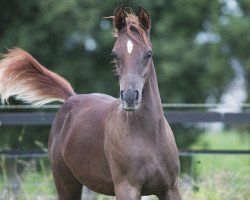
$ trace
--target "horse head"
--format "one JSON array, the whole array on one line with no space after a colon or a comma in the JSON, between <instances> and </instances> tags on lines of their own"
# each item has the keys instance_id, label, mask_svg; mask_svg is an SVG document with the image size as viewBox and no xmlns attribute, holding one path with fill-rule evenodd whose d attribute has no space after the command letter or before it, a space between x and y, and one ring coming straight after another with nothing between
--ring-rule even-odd
<instances>
[{"instance_id":1,"label":"horse head","mask_svg":"<svg viewBox=\"0 0 250 200\"><path fill-rule=\"evenodd\" d=\"M114 24L116 31L117 38L112 51L111 55L113 56L116 66L117 73L119 77L121 106L124 110L129 111L134 111L140 108L142 100L142 92L150 71L150 67L152 64L152 46L150 40L150 25L151 27L150 17L147 11L143 7L139 6L139 12L138 16L131 13L125 11L123 4L117 8L115 12L114 19Z\"/></svg>"}]
</instances>

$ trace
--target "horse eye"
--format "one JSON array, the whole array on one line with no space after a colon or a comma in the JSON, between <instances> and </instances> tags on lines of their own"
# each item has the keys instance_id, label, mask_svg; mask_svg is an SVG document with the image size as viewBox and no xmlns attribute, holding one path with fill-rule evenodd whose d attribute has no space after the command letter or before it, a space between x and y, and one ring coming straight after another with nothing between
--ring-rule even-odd
<instances>
[{"instance_id":1,"label":"horse eye","mask_svg":"<svg viewBox=\"0 0 250 200\"><path fill-rule=\"evenodd\" d=\"M112 50L111 55L113 58L114 59L116 60L117 58L117 56L115 52L113 51Z\"/></svg>"},{"instance_id":2,"label":"horse eye","mask_svg":"<svg viewBox=\"0 0 250 200\"><path fill-rule=\"evenodd\" d=\"M146 58L149 59L151 56L152 58L153 53L152 50L151 50L147 52Z\"/></svg>"}]
</instances>

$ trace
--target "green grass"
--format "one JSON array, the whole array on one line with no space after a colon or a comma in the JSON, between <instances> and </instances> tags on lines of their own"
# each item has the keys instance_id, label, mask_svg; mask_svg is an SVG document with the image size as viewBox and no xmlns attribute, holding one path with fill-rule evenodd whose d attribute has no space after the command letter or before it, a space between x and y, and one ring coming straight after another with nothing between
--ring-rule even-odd
<instances>
[{"instance_id":1,"label":"green grass","mask_svg":"<svg viewBox=\"0 0 250 200\"><path fill-rule=\"evenodd\" d=\"M43 159L37 161L33 160L29 161L19 160L19 159L15 162L25 165L24 170L20 177L16 177L20 182L20 187L19 196L18 200L31 200L38 199L55 200L55 188L51 172L45 165ZM0 165L2 170L0 178L0 199L13 199L13 187L11 187L11 183L7 177L6 162L3 158Z\"/></svg>"},{"instance_id":2,"label":"green grass","mask_svg":"<svg viewBox=\"0 0 250 200\"><path fill-rule=\"evenodd\" d=\"M211 176L215 172L219 171L232 172L242 175L249 175L250 157L249 155L199 155L194 157L194 163L201 160L201 164L193 164L194 170L198 177L202 178L203 177ZM205 133L200 137L198 142L192 146L192 149L202 149L231 150L250 150L250 134L245 133L241 133L233 131L229 131L227 132L217 133L213 133L209 132Z\"/></svg>"},{"instance_id":3,"label":"green grass","mask_svg":"<svg viewBox=\"0 0 250 200\"><path fill-rule=\"evenodd\" d=\"M242 132L232 131L224 131L222 132L206 132L202 134L199 138L199 141L192 145L192 148L197 149L203 148L214 149L223 149L232 150L230 149L237 150L246 150L250 148L250 134L245 132L241 133Z\"/></svg>"},{"instance_id":4,"label":"green grass","mask_svg":"<svg viewBox=\"0 0 250 200\"><path fill-rule=\"evenodd\" d=\"M250 182L250 175L247 176L232 172L218 171L212 174L212 175L194 180L194 179L186 176L181 179L180 184L182 189L183 199L186 200L248 200L250 196L249 184Z\"/></svg>"},{"instance_id":5,"label":"green grass","mask_svg":"<svg viewBox=\"0 0 250 200\"><path fill-rule=\"evenodd\" d=\"M192 178L186 175L182 176L181 183L183 195L183 199L188 200L247 200L250 196L250 155L199 155L193 157L193 163L192 168L193 176ZM226 131L219 133L207 132L200 136L199 141L190 147L193 149L205 149L228 150L250 150L250 133L242 133L234 131ZM201 164L197 164L197 160L201 162Z\"/></svg>"},{"instance_id":6,"label":"green grass","mask_svg":"<svg viewBox=\"0 0 250 200\"><path fill-rule=\"evenodd\" d=\"M180 183L183 196L183 200L247 200L250 195L250 173L249 169L250 163L250 156L246 155L242 156L238 155L234 156L230 155L200 155L193 158L193 176L181 174ZM57 198L56 192L50 168L46 166L48 162L47 159L37 158L37 159L22 161L24 160L18 160L18 162L23 164L24 168L23 174L19 177L21 181L19 200L32 200L36 199L43 200L56 200ZM198 142L191 147L194 149L245 149L243 150L250 149L250 134L239 133L232 131L228 131L221 133L205 133L200 137ZM6 168L4 159L0 159L0 164L0 199L8 200L12 199L11 187L8 187L9 181L6 174ZM95 194L88 200L113 200L116 198ZM196 164L196 161L201 161L201 164ZM152 197L152 200L156 200L156 197Z\"/></svg>"},{"instance_id":7,"label":"green grass","mask_svg":"<svg viewBox=\"0 0 250 200\"><path fill-rule=\"evenodd\" d=\"M20 200L22 199L25 200L31 200L38 196L45 197L46 195L46 199L54 199L55 195L55 190L53 180L51 175L49 174L40 173L34 172L30 172L32 173L29 173L23 178L21 186L21 191Z\"/></svg>"}]
</instances>

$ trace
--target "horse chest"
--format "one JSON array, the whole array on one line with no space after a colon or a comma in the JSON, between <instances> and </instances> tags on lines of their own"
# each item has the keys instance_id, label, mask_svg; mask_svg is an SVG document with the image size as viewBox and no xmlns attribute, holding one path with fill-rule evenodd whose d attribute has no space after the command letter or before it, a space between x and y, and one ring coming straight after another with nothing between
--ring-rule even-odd
<instances>
[{"instance_id":1,"label":"horse chest","mask_svg":"<svg viewBox=\"0 0 250 200\"><path fill-rule=\"evenodd\" d=\"M132 136L128 134L122 135L116 135L116 137L112 137L106 146L107 155L109 162L110 168L112 175L118 179L123 179L123 177L134 183L143 185L143 190L150 192L162 186L167 187L173 184L169 174L176 174L176 170L168 166L174 162L171 157L168 156L168 152L166 150L166 143L162 142L158 144L144 137Z\"/></svg>"}]
</instances>

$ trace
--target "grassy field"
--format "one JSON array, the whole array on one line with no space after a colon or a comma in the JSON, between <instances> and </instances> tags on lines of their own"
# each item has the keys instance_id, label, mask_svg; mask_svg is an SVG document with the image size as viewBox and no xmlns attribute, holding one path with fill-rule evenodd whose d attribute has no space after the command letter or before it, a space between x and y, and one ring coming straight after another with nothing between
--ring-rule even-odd
<instances>
[{"instance_id":1,"label":"grassy field","mask_svg":"<svg viewBox=\"0 0 250 200\"><path fill-rule=\"evenodd\" d=\"M180 184L184 200L247 200L250 196L250 155L215 155L217 156L206 155L194 156L193 161L192 170L190 174L182 174L180 177ZM24 162L25 168L23 173L18 179L20 183L19 200L56 200L56 193L50 169L46 166L48 161L45 159L38 158L32 161L17 161L20 162ZM194 149L250 149L250 135L231 131L227 131L222 133L204 133L200 138L198 142L191 147ZM4 159L0 159L1 174L0 181L0 200L9 200L14 199L11 186L6 174L5 163ZM110 200L116 198L89 193L89 200ZM202 164L196 164L198 160ZM151 199L157 199L153 195Z\"/></svg>"},{"instance_id":2,"label":"grassy field","mask_svg":"<svg viewBox=\"0 0 250 200\"><path fill-rule=\"evenodd\" d=\"M195 162L199 161L202 163L194 165L196 174L200 177L204 177L211 176L214 172L219 171L231 172L236 173L240 175L250 175L250 169L249 171L250 163L250 159L249 155L212 155L214 156L208 155L200 155L194 157ZM204 134L200 137L198 142L192 146L192 149L203 149L230 150L250 150L250 134L244 133L240 133L233 131L227 131L219 134L217 133L209 132Z\"/></svg>"},{"instance_id":3,"label":"grassy field","mask_svg":"<svg viewBox=\"0 0 250 200\"><path fill-rule=\"evenodd\" d=\"M193 157L193 161L192 178L188 177L185 175L182 176L182 188L184 199L201 200L247 200L250 196L250 155L199 155ZM192 149L196 149L237 150L250 150L250 133L241 133L234 131L226 131L222 133L210 132L205 133L200 137L198 142L192 146Z\"/></svg>"}]
</instances>

